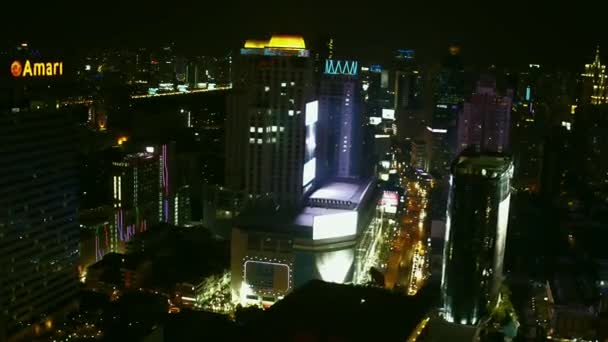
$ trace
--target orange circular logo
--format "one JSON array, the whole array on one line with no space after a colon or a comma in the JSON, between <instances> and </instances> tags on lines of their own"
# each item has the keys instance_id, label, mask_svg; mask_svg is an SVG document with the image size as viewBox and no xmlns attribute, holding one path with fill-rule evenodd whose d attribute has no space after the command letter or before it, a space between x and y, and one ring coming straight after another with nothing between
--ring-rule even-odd
<instances>
[{"instance_id":1,"label":"orange circular logo","mask_svg":"<svg viewBox=\"0 0 608 342\"><path fill-rule=\"evenodd\" d=\"M14 61L11 65L11 73L14 77L18 77L21 76L22 70L22 66L20 62L18 61Z\"/></svg>"}]
</instances>

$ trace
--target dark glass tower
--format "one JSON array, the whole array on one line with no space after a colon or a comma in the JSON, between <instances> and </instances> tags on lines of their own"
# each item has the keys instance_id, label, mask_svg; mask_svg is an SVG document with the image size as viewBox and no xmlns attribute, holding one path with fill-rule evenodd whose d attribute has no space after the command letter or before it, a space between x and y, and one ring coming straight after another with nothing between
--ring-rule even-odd
<instances>
[{"instance_id":1,"label":"dark glass tower","mask_svg":"<svg viewBox=\"0 0 608 342\"><path fill-rule=\"evenodd\" d=\"M503 263L507 230L510 195L510 182L513 172L513 165L510 158L496 154L474 154L466 153L459 156L452 165L451 170L452 176L447 218L442 280L442 296L444 317L447 321L464 324L477 324L487 313L499 291L503 275Z\"/></svg>"},{"instance_id":2,"label":"dark glass tower","mask_svg":"<svg viewBox=\"0 0 608 342\"><path fill-rule=\"evenodd\" d=\"M324 178L328 177L347 178L357 178L360 173L359 158L361 151L361 113L359 71L358 61L334 60L327 59L325 63L325 69L321 79L319 91L319 123L321 133L319 137L319 149L322 156L317 163L319 167L317 174Z\"/></svg>"},{"instance_id":3,"label":"dark glass tower","mask_svg":"<svg viewBox=\"0 0 608 342\"><path fill-rule=\"evenodd\" d=\"M69 120L62 114L45 110L33 111L15 108L0 111L0 341L6 335L29 340L27 332L38 332L53 325L53 315L61 312L72 305L78 291L77 263L79 256L79 229L77 221L77 170L75 162L75 135Z\"/></svg>"}]
</instances>

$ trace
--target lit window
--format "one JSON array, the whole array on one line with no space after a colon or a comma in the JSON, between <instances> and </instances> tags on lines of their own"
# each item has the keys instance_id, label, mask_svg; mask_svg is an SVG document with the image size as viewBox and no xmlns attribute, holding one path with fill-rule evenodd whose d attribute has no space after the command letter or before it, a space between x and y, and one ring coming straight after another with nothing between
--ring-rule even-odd
<instances>
[{"instance_id":1,"label":"lit window","mask_svg":"<svg viewBox=\"0 0 608 342\"><path fill-rule=\"evenodd\" d=\"M282 84L281 82L281 87L286 87L287 85L287 83L283 82Z\"/></svg>"},{"instance_id":2,"label":"lit window","mask_svg":"<svg viewBox=\"0 0 608 342\"><path fill-rule=\"evenodd\" d=\"M277 132L278 127L276 126L272 126L272 132Z\"/></svg>"},{"instance_id":3,"label":"lit window","mask_svg":"<svg viewBox=\"0 0 608 342\"><path fill-rule=\"evenodd\" d=\"M263 139L257 139L257 144L262 144L263 143Z\"/></svg>"},{"instance_id":4,"label":"lit window","mask_svg":"<svg viewBox=\"0 0 608 342\"><path fill-rule=\"evenodd\" d=\"M250 132L253 132L251 133L255 132L256 128L255 130L255 127L251 126L250 128Z\"/></svg>"},{"instance_id":5,"label":"lit window","mask_svg":"<svg viewBox=\"0 0 608 342\"><path fill-rule=\"evenodd\" d=\"M267 93L268 92L270 91L270 87L269 86L265 86L264 89Z\"/></svg>"},{"instance_id":6,"label":"lit window","mask_svg":"<svg viewBox=\"0 0 608 342\"><path fill-rule=\"evenodd\" d=\"M289 110L288 113L289 116L293 116L294 114L294 110Z\"/></svg>"},{"instance_id":7,"label":"lit window","mask_svg":"<svg viewBox=\"0 0 608 342\"><path fill-rule=\"evenodd\" d=\"M253 138L249 138L249 143L253 143L251 144L255 143L255 139Z\"/></svg>"},{"instance_id":8,"label":"lit window","mask_svg":"<svg viewBox=\"0 0 608 342\"><path fill-rule=\"evenodd\" d=\"M257 133L263 133L264 130L263 127L258 127L257 131L259 132Z\"/></svg>"}]
</instances>

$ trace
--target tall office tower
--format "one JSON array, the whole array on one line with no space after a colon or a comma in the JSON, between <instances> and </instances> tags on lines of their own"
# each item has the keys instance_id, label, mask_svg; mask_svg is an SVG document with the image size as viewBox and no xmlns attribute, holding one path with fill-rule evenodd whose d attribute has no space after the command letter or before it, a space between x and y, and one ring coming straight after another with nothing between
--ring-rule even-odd
<instances>
[{"instance_id":1,"label":"tall office tower","mask_svg":"<svg viewBox=\"0 0 608 342\"><path fill-rule=\"evenodd\" d=\"M40 331L53 325L53 316L69 306L76 298L78 291L78 280L77 265L79 257L78 196L75 134L74 127L64 114L45 111L31 111L15 108L0 112L0 340L17 335L24 340L30 339L26 334Z\"/></svg>"},{"instance_id":2,"label":"tall office tower","mask_svg":"<svg viewBox=\"0 0 608 342\"><path fill-rule=\"evenodd\" d=\"M399 110L416 108L421 105L421 91L422 79L419 71L415 63L415 50L398 50L395 59L394 99L394 108L399 114Z\"/></svg>"},{"instance_id":3,"label":"tall office tower","mask_svg":"<svg viewBox=\"0 0 608 342\"><path fill-rule=\"evenodd\" d=\"M505 96L497 94L496 87L496 81L489 77L485 77L478 81L476 90L471 97L470 101L464 103L464 108L458 121L458 153L469 147L473 147L479 151L490 152L505 152L510 150L509 142L511 110L513 94L512 90L508 90Z\"/></svg>"},{"instance_id":4,"label":"tall office tower","mask_svg":"<svg viewBox=\"0 0 608 342\"><path fill-rule=\"evenodd\" d=\"M150 66L152 82L161 86L164 84L171 84L173 85L176 80L175 67L175 61L174 48L173 44L170 44L151 54L151 59Z\"/></svg>"},{"instance_id":5,"label":"tall office tower","mask_svg":"<svg viewBox=\"0 0 608 342\"><path fill-rule=\"evenodd\" d=\"M176 143L173 141L167 143L151 147L146 147L146 153L155 153L155 158L157 158L160 192L159 217L160 221L167 223L175 223L176 212L174 203L177 196L177 187L175 174L177 170L176 163Z\"/></svg>"},{"instance_id":6,"label":"tall office tower","mask_svg":"<svg viewBox=\"0 0 608 342\"><path fill-rule=\"evenodd\" d=\"M313 96L313 66L303 38L299 36L274 35L270 40L248 40L240 51L234 70L233 93L229 101L226 125L226 185L236 191L242 190L252 198L258 198L272 195L281 204L295 204L300 201L306 184L303 185L306 125L305 121L306 101ZM309 165L309 172L316 173Z\"/></svg>"},{"instance_id":7,"label":"tall office tower","mask_svg":"<svg viewBox=\"0 0 608 342\"><path fill-rule=\"evenodd\" d=\"M441 69L436 79L434 99L434 107L430 124L427 128L432 153L430 166L432 171L439 175L444 175L448 173L450 163L455 154L456 140L456 120L457 114L464 101L464 68L460 56L460 48L457 46L450 46L449 53L442 62Z\"/></svg>"},{"instance_id":8,"label":"tall office tower","mask_svg":"<svg viewBox=\"0 0 608 342\"><path fill-rule=\"evenodd\" d=\"M424 125L422 93L423 80L422 75L416 63L414 50L402 50L397 51L394 61L395 76L394 83L394 107L398 128L398 134L400 137L414 139L419 138L424 131Z\"/></svg>"},{"instance_id":9,"label":"tall office tower","mask_svg":"<svg viewBox=\"0 0 608 342\"><path fill-rule=\"evenodd\" d=\"M596 49L595 59L594 59L593 63L585 65L585 71L582 75L583 79L583 92L581 102L583 104L587 104L596 105L603 104L608 102L608 84L605 65L601 64L600 59L600 55L599 44Z\"/></svg>"},{"instance_id":10,"label":"tall office tower","mask_svg":"<svg viewBox=\"0 0 608 342\"><path fill-rule=\"evenodd\" d=\"M317 161L318 172L323 177L356 178L359 174L359 156L361 152L361 140L360 136L361 124L360 83L358 77L358 61L352 61L327 59L325 63L324 73L321 78L319 93L319 125L320 135L319 148L325 156Z\"/></svg>"},{"instance_id":11,"label":"tall office tower","mask_svg":"<svg viewBox=\"0 0 608 342\"><path fill-rule=\"evenodd\" d=\"M159 171L159 158L153 153L145 152L126 155L120 162L113 162L113 191L114 221L111 234L111 251L120 252L124 251L125 244L137 233L145 231L148 227L161 221L164 216L162 211L167 207L163 205L164 195L160 188L162 174Z\"/></svg>"},{"instance_id":12,"label":"tall office tower","mask_svg":"<svg viewBox=\"0 0 608 342\"><path fill-rule=\"evenodd\" d=\"M446 236L441 287L442 291L443 313L445 319L450 322L475 325L487 314L497 297L503 277L503 266L507 229L510 195L510 182L513 172L513 165L510 159L498 154L465 153L456 158L451 168L452 174L446 225Z\"/></svg>"},{"instance_id":13,"label":"tall office tower","mask_svg":"<svg viewBox=\"0 0 608 342\"><path fill-rule=\"evenodd\" d=\"M579 190L586 189L589 193L594 195L598 201L604 201L607 192L606 181L608 173L608 134L608 110L607 106L592 106L583 108L576 113L576 118L572 131L570 132L570 125L561 125L565 130L564 134L570 133L572 147L576 152L576 163L570 166L568 171L575 175L579 182ZM568 157L562 153L559 158L564 158Z\"/></svg>"}]
</instances>

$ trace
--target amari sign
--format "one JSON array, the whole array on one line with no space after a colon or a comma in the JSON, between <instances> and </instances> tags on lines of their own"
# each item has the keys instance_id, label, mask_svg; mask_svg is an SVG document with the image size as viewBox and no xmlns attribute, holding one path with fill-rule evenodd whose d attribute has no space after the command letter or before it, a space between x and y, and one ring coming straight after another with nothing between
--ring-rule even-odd
<instances>
[{"instance_id":1,"label":"amari sign","mask_svg":"<svg viewBox=\"0 0 608 342\"><path fill-rule=\"evenodd\" d=\"M63 62L30 62L30 60L27 60L23 63L17 60L12 62L10 69L12 76L17 78L22 77L34 77L55 76L59 76L63 74Z\"/></svg>"}]
</instances>

